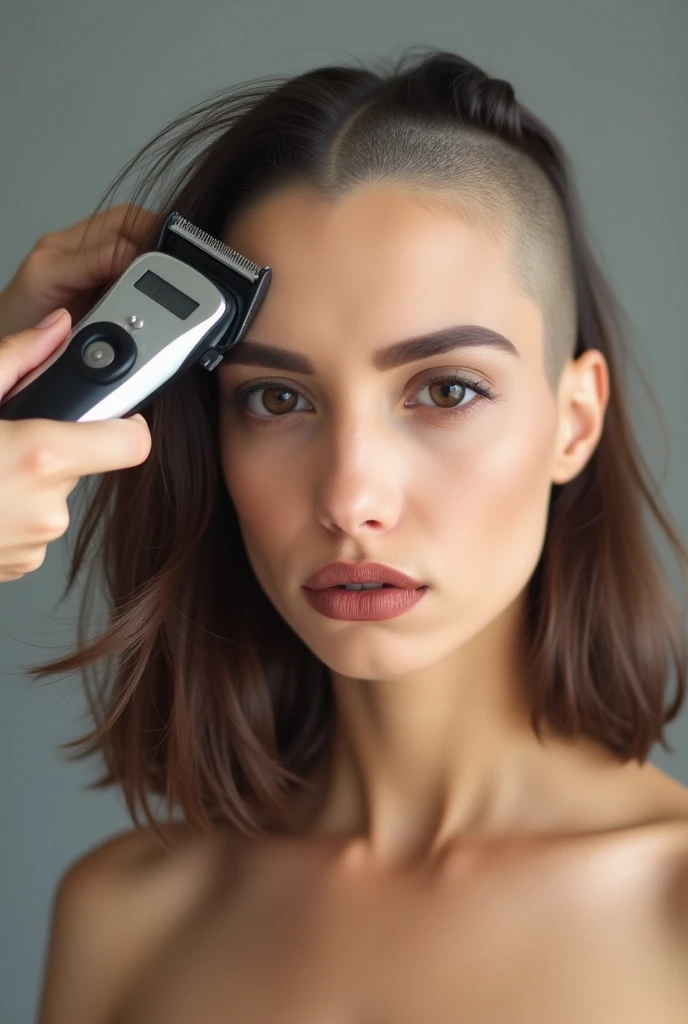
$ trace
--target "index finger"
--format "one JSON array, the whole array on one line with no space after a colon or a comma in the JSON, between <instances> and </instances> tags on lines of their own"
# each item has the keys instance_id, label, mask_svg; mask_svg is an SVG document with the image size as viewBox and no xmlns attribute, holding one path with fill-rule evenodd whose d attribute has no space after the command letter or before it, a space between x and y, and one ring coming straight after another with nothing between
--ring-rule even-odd
<instances>
[{"instance_id":1,"label":"index finger","mask_svg":"<svg viewBox=\"0 0 688 1024\"><path fill-rule=\"evenodd\" d=\"M41 476L55 480L67 480L133 466L142 463L150 454L152 439L146 422L129 417L81 423L77 422L37 420L14 421L17 430L37 431L31 437L30 449L37 454Z\"/></svg>"}]
</instances>

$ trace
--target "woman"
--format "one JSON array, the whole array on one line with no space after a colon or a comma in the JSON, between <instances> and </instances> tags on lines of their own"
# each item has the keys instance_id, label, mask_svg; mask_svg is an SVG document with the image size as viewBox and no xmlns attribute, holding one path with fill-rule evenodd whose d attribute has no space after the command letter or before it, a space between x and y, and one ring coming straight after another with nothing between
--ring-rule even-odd
<instances>
[{"instance_id":1,"label":"woman","mask_svg":"<svg viewBox=\"0 0 688 1024\"><path fill-rule=\"evenodd\" d=\"M40 1024L431 1022L679 1023L688 1013L688 792L646 760L684 700L686 657L682 621L642 520L647 507L683 562L687 553L652 495L619 386L623 318L588 244L568 161L553 134L513 96L512 88L454 54L437 52L387 73L332 67L216 99L171 126L160 165L181 158L192 141L217 134L151 215L136 203L40 241L45 275L60 249L87 295L154 242L162 216L173 208L274 274L269 295L242 342L216 373L190 372L145 410L152 446L146 451L141 424L62 424L48 453L87 443L84 428L130 430L131 448L112 457L89 507L74 554L68 590L91 548L102 557L113 613L108 631L76 653L35 670L39 677L107 662L108 671L88 688L97 729L79 741L80 756L100 751L107 768L97 785L119 784L137 827L86 853L62 878L55 898ZM4 297L18 329L56 304L28 298L44 289L34 256L32 293L26 261ZM21 443L46 451L49 424L24 423ZM156 795L184 820L157 823L147 796ZM76 460L63 455L62 480L74 486ZM674 702L664 706L669 669L677 673ZM66 337L70 318L61 318L50 345ZM98 266L86 257L99 229ZM65 284L64 303L83 300Z\"/></svg>"}]
</instances>

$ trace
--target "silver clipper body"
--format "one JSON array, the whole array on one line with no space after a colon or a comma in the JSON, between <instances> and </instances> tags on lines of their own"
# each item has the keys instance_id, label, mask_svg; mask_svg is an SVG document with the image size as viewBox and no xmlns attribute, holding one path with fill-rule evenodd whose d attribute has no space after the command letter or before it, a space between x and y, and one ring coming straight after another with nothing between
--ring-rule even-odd
<instances>
[{"instance_id":1,"label":"silver clipper body","mask_svg":"<svg viewBox=\"0 0 688 1024\"><path fill-rule=\"evenodd\" d=\"M262 268L173 212L165 219L156 250L138 255L81 322L73 326L65 342L48 360L25 377L0 405L0 419L44 418L68 421L86 421L116 418L136 413L196 362L211 372L218 364L227 350L240 341L265 297L271 278L270 267Z\"/></svg>"}]
</instances>

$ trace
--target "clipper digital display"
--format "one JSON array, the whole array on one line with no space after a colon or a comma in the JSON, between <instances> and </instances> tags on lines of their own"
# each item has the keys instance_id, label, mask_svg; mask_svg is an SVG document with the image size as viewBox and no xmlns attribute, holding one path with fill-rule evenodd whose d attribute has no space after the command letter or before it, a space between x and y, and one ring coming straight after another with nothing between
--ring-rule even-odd
<instances>
[{"instance_id":1,"label":"clipper digital display","mask_svg":"<svg viewBox=\"0 0 688 1024\"><path fill-rule=\"evenodd\" d=\"M140 291L182 320L186 320L194 310L198 308L199 304L152 271L148 269L132 286Z\"/></svg>"}]
</instances>

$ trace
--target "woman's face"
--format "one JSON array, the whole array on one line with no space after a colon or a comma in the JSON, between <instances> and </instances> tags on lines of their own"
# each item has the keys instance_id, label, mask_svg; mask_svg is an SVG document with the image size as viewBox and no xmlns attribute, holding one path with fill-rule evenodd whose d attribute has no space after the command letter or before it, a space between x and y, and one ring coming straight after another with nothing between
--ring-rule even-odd
<instances>
[{"instance_id":1,"label":"woman's face","mask_svg":"<svg viewBox=\"0 0 688 1024\"><path fill-rule=\"evenodd\" d=\"M555 458L561 444L558 400L546 381L541 313L533 301L518 293L510 278L502 246L452 214L432 208L405 190L369 187L331 205L319 204L307 190L291 190L267 201L234 223L224 241L257 263L273 268L268 296L232 357L237 360L256 341L299 356L313 371L277 369L267 354L252 366L228 361L219 367L222 465L250 560L260 584L283 618L322 662L341 675L373 679L408 676L446 660L491 626L523 591L537 563L543 543ZM385 563L418 579L428 588L420 602L402 615L377 621L333 619L312 608L302 587L314 571L333 561ZM460 325L477 325L503 336L508 345L474 344L437 354L407 353L409 361L376 365L376 353L398 343ZM241 405L233 401L238 388L263 382Z\"/></svg>"}]
</instances>

